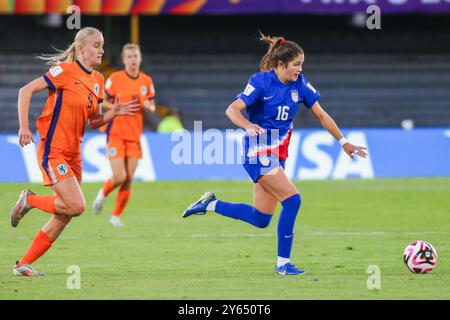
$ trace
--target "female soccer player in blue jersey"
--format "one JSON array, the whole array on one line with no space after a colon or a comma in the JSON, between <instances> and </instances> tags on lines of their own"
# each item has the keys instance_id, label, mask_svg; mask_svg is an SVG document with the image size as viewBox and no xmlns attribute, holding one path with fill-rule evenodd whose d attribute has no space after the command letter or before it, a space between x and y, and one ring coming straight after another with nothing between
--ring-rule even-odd
<instances>
[{"instance_id":1,"label":"female soccer player in blue jersey","mask_svg":"<svg viewBox=\"0 0 450 320\"><path fill-rule=\"evenodd\" d=\"M261 71L251 76L246 88L226 110L226 115L236 125L246 130L243 140L243 165L254 183L254 206L240 203L231 203L217 200L213 192L207 192L183 213L184 218L194 214L204 214L209 210L228 217L241 220L260 228L268 227L278 202L282 205L277 231L278 239L278 256L275 273L285 275L295 275L304 274L303 270L299 269L290 262L291 251L294 237L293 233L295 220L301 204L301 198L298 190L285 174L284 169L294 118L300 102L308 108L321 124L341 145L344 151L352 158L357 155L363 158L367 156L364 147L353 145L346 140L333 119L323 110L318 101L320 94L305 78L301 71L305 57L302 48L294 42L286 40L282 37L271 37L262 35L261 40L269 44L269 50L263 57L260 64ZM247 112L248 120L241 112L244 108Z\"/></svg>"}]
</instances>

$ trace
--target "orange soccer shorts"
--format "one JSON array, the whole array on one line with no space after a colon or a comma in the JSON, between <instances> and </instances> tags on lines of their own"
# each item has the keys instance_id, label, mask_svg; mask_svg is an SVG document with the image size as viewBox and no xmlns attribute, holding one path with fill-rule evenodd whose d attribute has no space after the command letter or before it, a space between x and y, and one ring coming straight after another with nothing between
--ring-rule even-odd
<instances>
[{"instance_id":1,"label":"orange soccer shorts","mask_svg":"<svg viewBox=\"0 0 450 320\"><path fill-rule=\"evenodd\" d=\"M107 154L110 160L124 158L128 157L133 158L142 159L142 150L141 146L140 141L124 140L116 137L110 136L108 143Z\"/></svg>"},{"instance_id":2,"label":"orange soccer shorts","mask_svg":"<svg viewBox=\"0 0 450 320\"><path fill-rule=\"evenodd\" d=\"M41 140L39 144L37 154L39 165L43 178L44 186L48 186L53 185L69 177L75 176L80 183L82 179L82 160L81 153L68 151L48 146L45 145L45 140Z\"/></svg>"}]
</instances>

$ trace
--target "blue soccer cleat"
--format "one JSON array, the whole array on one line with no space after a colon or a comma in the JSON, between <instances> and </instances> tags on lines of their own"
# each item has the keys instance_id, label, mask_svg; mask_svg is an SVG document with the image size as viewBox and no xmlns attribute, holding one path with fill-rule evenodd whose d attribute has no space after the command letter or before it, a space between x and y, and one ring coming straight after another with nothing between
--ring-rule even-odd
<instances>
[{"instance_id":1,"label":"blue soccer cleat","mask_svg":"<svg viewBox=\"0 0 450 320\"><path fill-rule=\"evenodd\" d=\"M285 265L278 267L276 265L275 270L275 272L280 275L298 275L305 274L305 271L297 268L296 266L290 263L286 263Z\"/></svg>"},{"instance_id":2,"label":"blue soccer cleat","mask_svg":"<svg viewBox=\"0 0 450 320\"><path fill-rule=\"evenodd\" d=\"M194 214L199 215L203 215L205 214L207 210L206 209L209 203L213 201L217 200L215 195L211 192L206 192L194 203L187 208L182 215L183 218L189 217L189 216Z\"/></svg>"}]
</instances>

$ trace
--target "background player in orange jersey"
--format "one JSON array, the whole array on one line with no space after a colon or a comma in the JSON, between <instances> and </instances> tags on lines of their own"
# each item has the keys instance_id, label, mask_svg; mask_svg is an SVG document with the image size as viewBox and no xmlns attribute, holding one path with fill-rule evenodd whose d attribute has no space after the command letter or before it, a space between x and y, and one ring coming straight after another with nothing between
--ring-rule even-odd
<instances>
[{"instance_id":1,"label":"background player in orange jersey","mask_svg":"<svg viewBox=\"0 0 450 320\"><path fill-rule=\"evenodd\" d=\"M114 107L110 101L118 101L138 100L141 107L140 111L133 115L117 118L107 124L105 131L107 135L107 152L110 162L113 176L105 182L104 186L100 189L93 204L93 209L94 213L99 214L102 208L104 200L115 188L120 186L117 196L115 205L109 224L115 227L120 227L124 225L119 218L130 198L131 192L131 185L138 161L142 156L142 152L140 142L143 126L143 113L144 109L154 113L155 107L154 101L155 93L153 82L150 76L139 70L142 60L142 56L139 45L134 44L125 44L122 50L122 58L125 69L112 73L106 82L105 91L107 98L102 106L108 109Z\"/></svg>"},{"instance_id":2,"label":"background player in orange jersey","mask_svg":"<svg viewBox=\"0 0 450 320\"><path fill-rule=\"evenodd\" d=\"M15 275L30 276L43 276L30 265L48 250L72 218L81 215L85 209L85 200L80 185L82 179L81 160L81 143L87 122L93 128L97 128L107 123L117 116L134 114L138 109L138 105L133 101L122 103L115 102L104 115L101 111L101 105L103 101L104 77L93 68L101 63L104 42L102 34L98 29L88 27L80 30L76 35L74 41L67 50L58 54L41 57L53 65L47 73L24 86L19 90L18 105L20 127L19 134L19 143L21 147L35 141L28 124L29 107L32 95L37 92L48 89L49 95L45 106L36 123L40 137L38 149L38 160L45 186L52 186L55 195L37 195L29 190L22 191L16 204L11 211L11 225L16 227L25 214L34 207L51 214L51 218L37 234L25 254L12 270Z\"/></svg>"}]
</instances>

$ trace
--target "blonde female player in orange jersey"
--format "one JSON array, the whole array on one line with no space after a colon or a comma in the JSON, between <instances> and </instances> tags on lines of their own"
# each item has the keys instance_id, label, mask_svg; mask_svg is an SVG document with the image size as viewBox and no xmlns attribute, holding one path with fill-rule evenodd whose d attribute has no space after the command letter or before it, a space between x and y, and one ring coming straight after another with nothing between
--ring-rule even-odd
<instances>
[{"instance_id":1,"label":"blonde female player in orange jersey","mask_svg":"<svg viewBox=\"0 0 450 320\"><path fill-rule=\"evenodd\" d=\"M111 101L118 99L121 101L126 101L132 99L138 100L142 110L131 116L126 116L115 119L108 124L106 128L107 140L107 153L109 158L113 176L105 182L104 186L99 191L93 205L93 212L99 215L106 197L116 188L119 187L114 208L110 219L109 224L115 227L125 226L119 218L126 206L131 196L131 185L138 162L142 155L140 140L143 128L143 111L146 110L152 112L156 111L154 102L155 92L153 82L150 76L141 71L142 56L139 45L133 44L125 44L122 50L122 59L125 69L112 73L106 82L105 89L106 99L103 106L108 109L112 107Z\"/></svg>"},{"instance_id":2,"label":"blonde female player in orange jersey","mask_svg":"<svg viewBox=\"0 0 450 320\"><path fill-rule=\"evenodd\" d=\"M38 148L38 160L45 186L53 187L54 195L37 195L29 190L22 191L16 204L11 211L11 223L14 228L30 209L36 208L51 214L51 218L36 235L30 246L13 270L13 275L30 276L43 276L30 265L46 252L52 245L72 218L81 215L85 209L85 200L80 185L82 179L81 158L81 143L86 124L89 123L91 128L97 128L107 123L117 116L134 114L138 109L138 105L133 100L126 103L114 103L109 111L102 115L101 106L103 101L104 77L93 68L101 63L104 41L101 31L88 27L78 31L72 44L67 50L58 54L41 57L54 66L42 76L32 81L19 90L18 107L20 128L19 133L19 143L21 147L35 141L29 128L28 119L31 98L34 93L47 89L49 94L47 101L37 122L37 128L41 139Z\"/></svg>"}]
</instances>

